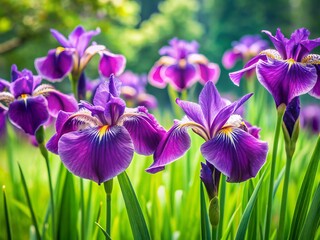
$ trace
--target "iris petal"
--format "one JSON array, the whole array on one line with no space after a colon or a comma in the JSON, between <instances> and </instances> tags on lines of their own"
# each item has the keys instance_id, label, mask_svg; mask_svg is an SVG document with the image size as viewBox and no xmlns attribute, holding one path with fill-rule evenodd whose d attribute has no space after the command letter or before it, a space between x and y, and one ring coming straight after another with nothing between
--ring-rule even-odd
<instances>
[{"instance_id":1,"label":"iris petal","mask_svg":"<svg viewBox=\"0 0 320 240\"><path fill-rule=\"evenodd\" d=\"M268 144L257 139L248 133L238 128L231 128L226 130L222 130L218 135L211 140L204 143L201 147L201 152L205 159L221 172L228 177L228 182L242 182L256 175L265 162L268 149Z\"/></svg>"},{"instance_id":2,"label":"iris petal","mask_svg":"<svg viewBox=\"0 0 320 240\"><path fill-rule=\"evenodd\" d=\"M205 121L202 111L202 110L199 104L187 101L179 100L181 99L176 99L176 102L182 109L190 120L195 122L201 125L204 125Z\"/></svg>"},{"instance_id":3,"label":"iris petal","mask_svg":"<svg viewBox=\"0 0 320 240\"><path fill-rule=\"evenodd\" d=\"M284 61L280 61L273 59L275 60L269 60L268 62L260 61L257 67L257 77L260 82L272 95L275 101L277 107L283 103L287 105L294 97L307 93L315 86L317 80L317 76L315 67L309 64L308 65L297 63L291 63Z\"/></svg>"},{"instance_id":4,"label":"iris petal","mask_svg":"<svg viewBox=\"0 0 320 240\"><path fill-rule=\"evenodd\" d=\"M125 103L122 99L115 97L111 97L111 98L107 104L106 103L104 114L106 121L108 125L112 125L116 124L119 118L123 115L125 108Z\"/></svg>"},{"instance_id":5,"label":"iris petal","mask_svg":"<svg viewBox=\"0 0 320 240\"><path fill-rule=\"evenodd\" d=\"M26 94L31 95L33 91L33 77L30 78L26 76L24 76L20 78L11 83L10 90L14 96L16 98L20 97L22 94Z\"/></svg>"},{"instance_id":6,"label":"iris petal","mask_svg":"<svg viewBox=\"0 0 320 240\"><path fill-rule=\"evenodd\" d=\"M164 88L166 85L166 83L161 74L161 73L165 67L166 66L162 65L155 64L150 71L148 78L150 82L150 84L159 88Z\"/></svg>"},{"instance_id":7,"label":"iris petal","mask_svg":"<svg viewBox=\"0 0 320 240\"><path fill-rule=\"evenodd\" d=\"M309 93L311 96L318 98L320 98L320 64L316 64L318 65L314 65L317 71L317 81L313 88L312 89Z\"/></svg>"},{"instance_id":8,"label":"iris petal","mask_svg":"<svg viewBox=\"0 0 320 240\"><path fill-rule=\"evenodd\" d=\"M198 64L199 69L200 73L200 81L203 85L204 84L209 81L216 83L220 75L220 69L218 65L213 63L209 63L207 64Z\"/></svg>"},{"instance_id":9,"label":"iris petal","mask_svg":"<svg viewBox=\"0 0 320 240\"><path fill-rule=\"evenodd\" d=\"M124 70L126 64L126 60L124 56L122 55L114 54L110 52L106 51L103 51L99 64L99 70L102 75L106 77L110 77L111 74L113 74L117 76L121 74Z\"/></svg>"},{"instance_id":10,"label":"iris petal","mask_svg":"<svg viewBox=\"0 0 320 240\"><path fill-rule=\"evenodd\" d=\"M228 51L226 51L223 56L222 61L223 66L227 69L229 69L233 67L234 67L235 64L237 60L241 59L243 57L241 53L239 52L235 52L232 50Z\"/></svg>"},{"instance_id":11,"label":"iris petal","mask_svg":"<svg viewBox=\"0 0 320 240\"><path fill-rule=\"evenodd\" d=\"M57 41L64 47L73 47L70 44L70 43L61 33L54 29L51 29L50 31L54 38L56 38Z\"/></svg>"},{"instance_id":12,"label":"iris petal","mask_svg":"<svg viewBox=\"0 0 320 240\"><path fill-rule=\"evenodd\" d=\"M92 128L81 131L67 133L62 136L59 142L59 154L62 161L69 171L82 178L90 179L100 184L113 178L122 172L126 170L132 160L134 150L132 142L128 132L124 127L118 126L111 127L108 129L102 129L107 126Z\"/></svg>"},{"instance_id":13,"label":"iris petal","mask_svg":"<svg viewBox=\"0 0 320 240\"><path fill-rule=\"evenodd\" d=\"M22 129L29 134L34 135L37 129L47 121L49 117L47 100L42 96L38 96L36 97L28 97L24 99L17 100L11 103L9 107L8 113L10 121L17 127Z\"/></svg>"},{"instance_id":14,"label":"iris petal","mask_svg":"<svg viewBox=\"0 0 320 240\"><path fill-rule=\"evenodd\" d=\"M146 171L150 173L155 173L159 171L163 170L166 165L174 161L185 154L185 153L190 147L191 141L186 128L181 126L177 121L172 128L165 134L158 146L154 154L154 163Z\"/></svg>"}]
</instances>

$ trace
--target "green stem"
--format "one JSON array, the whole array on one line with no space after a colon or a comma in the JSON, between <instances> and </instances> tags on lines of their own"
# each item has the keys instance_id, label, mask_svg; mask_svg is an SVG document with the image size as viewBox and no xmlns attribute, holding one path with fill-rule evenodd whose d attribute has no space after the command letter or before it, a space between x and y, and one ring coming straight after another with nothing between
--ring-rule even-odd
<instances>
[{"instance_id":1,"label":"green stem","mask_svg":"<svg viewBox=\"0 0 320 240\"><path fill-rule=\"evenodd\" d=\"M82 178L80 178L80 200L81 216L81 239L85 240L85 230L86 226L85 221L85 205L84 201L85 203L84 194L84 183Z\"/></svg>"},{"instance_id":2,"label":"green stem","mask_svg":"<svg viewBox=\"0 0 320 240\"><path fill-rule=\"evenodd\" d=\"M223 231L224 212L225 205L226 189L226 176L222 174L221 173L220 188L220 193L219 197L220 203L220 217L218 229L218 239L221 239Z\"/></svg>"},{"instance_id":3,"label":"green stem","mask_svg":"<svg viewBox=\"0 0 320 240\"><path fill-rule=\"evenodd\" d=\"M5 213L6 225L7 235L7 239L10 240L12 239L11 227L10 223L9 212L8 208L6 195L5 190L5 186L2 187L3 193L4 209Z\"/></svg>"},{"instance_id":4,"label":"green stem","mask_svg":"<svg viewBox=\"0 0 320 240\"><path fill-rule=\"evenodd\" d=\"M282 103L277 109L277 121L274 138L273 145L272 160L271 165L271 169L269 187L268 197L267 208L267 212L265 228L265 235L264 239L267 240L269 239L271 220L271 216L273 200L272 195L273 197L273 190L274 180L275 170L277 155L279 138L281 125L282 125L282 121L284 113L286 106Z\"/></svg>"},{"instance_id":5,"label":"green stem","mask_svg":"<svg viewBox=\"0 0 320 240\"><path fill-rule=\"evenodd\" d=\"M284 182L283 189L281 207L280 214L279 227L277 233L277 239L282 240L280 239L284 239L284 231L286 212L287 201L288 191L289 180L291 163L292 161L292 154L287 154L287 158L286 165Z\"/></svg>"},{"instance_id":6,"label":"green stem","mask_svg":"<svg viewBox=\"0 0 320 240\"><path fill-rule=\"evenodd\" d=\"M70 75L69 79L70 77L70 79L72 91L76 100L78 101L79 100L78 91L78 78L74 76Z\"/></svg>"},{"instance_id":7,"label":"green stem","mask_svg":"<svg viewBox=\"0 0 320 240\"><path fill-rule=\"evenodd\" d=\"M111 197L113 186L113 179L110 180L104 183L104 187L106 195L106 232L110 237L111 235Z\"/></svg>"},{"instance_id":8,"label":"green stem","mask_svg":"<svg viewBox=\"0 0 320 240\"><path fill-rule=\"evenodd\" d=\"M205 200L203 186L202 182L200 182L200 201L201 219L201 239L204 240L210 240L210 231L208 215L208 209L207 211Z\"/></svg>"},{"instance_id":9,"label":"green stem","mask_svg":"<svg viewBox=\"0 0 320 240\"><path fill-rule=\"evenodd\" d=\"M216 240L218 235L218 228L217 227L213 227L212 225L212 240Z\"/></svg>"}]
</instances>

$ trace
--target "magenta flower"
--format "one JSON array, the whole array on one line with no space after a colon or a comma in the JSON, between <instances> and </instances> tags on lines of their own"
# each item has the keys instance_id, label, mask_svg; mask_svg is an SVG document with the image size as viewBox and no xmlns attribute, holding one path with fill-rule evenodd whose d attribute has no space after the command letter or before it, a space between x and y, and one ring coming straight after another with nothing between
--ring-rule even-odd
<instances>
[{"instance_id":1,"label":"magenta flower","mask_svg":"<svg viewBox=\"0 0 320 240\"><path fill-rule=\"evenodd\" d=\"M188 42L174 38L169 42L170 46L161 47L159 53L163 56L155 64L149 72L149 79L151 84L157 87L164 88L169 83L175 90L180 91L189 88L197 81L199 81L203 84L209 81L217 82L220 74L220 69L218 65L214 63L210 63L204 55L198 54L198 44L196 41Z\"/></svg>"},{"instance_id":2,"label":"magenta flower","mask_svg":"<svg viewBox=\"0 0 320 240\"><path fill-rule=\"evenodd\" d=\"M229 69L233 67L238 60L242 60L245 62L249 60L251 58L257 55L263 50L264 50L269 46L267 41L263 40L259 35L245 35L238 41L233 42L232 44L233 48L232 49L225 52L222 59L222 63L226 69Z\"/></svg>"},{"instance_id":3,"label":"magenta flower","mask_svg":"<svg viewBox=\"0 0 320 240\"><path fill-rule=\"evenodd\" d=\"M154 152L165 132L165 130L159 125L154 117L143 107L139 107L135 109L126 108L123 100L119 98L119 83L111 75L109 83L100 84L95 94L92 105L85 101L81 101L79 111L71 114L61 111L56 122L56 134L48 141L47 146L49 151L59 154L62 161L69 171L82 178L90 179L100 184L111 179L124 171L129 165L133 157L134 151L140 154L149 155Z\"/></svg>"},{"instance_id":4,"label":"magenta flower","mask_svg":"<svg viewBox=\"0 0 320 240\"><path fill-rule=\"evenodd\" d=\"M310 34L308 30L304 28L295 30L289 39L285 38L279 29L274 37L269 31L262 31L267 34L275 46L276 50L270 49L262 51L259 55L253 58L246 64L242 70L229 74L232 81L239 86L240 80L244 73L256 68L257 76L259 81L272 95L275 101L277 108L281 103L288 105L292 99L303 94L308 93L313 96L319 98L320 96L320 55L310 54L313 49L320 45L320 38L310 40L308 38Z\"/></svg>"},{"instance_id":5,"label":"magenta flower","mask_svg":"<svg viewBox=\"0 0 320 240\"><path fill-rule=\"evenodd\" d=\"M316 134L319 134L320 132L320 106L315 104L309 104L311 105L304 106L301 111L301 118L300 116L301 122L301 126L306 129L307 129Z\"/></svg>"},{"instance_id":6,"label":"magenta flower","mask_svg":"<svg viewBox=\"0 0 320 240\"><path fill-rule=\"evenodd\" d=\"M154 154L154 162L146 171L153 173L163 170L165 166L182 156L190 147L190 138L186 129L190 128L206 141L201 147L201 152L206 161L213 165L215 169L227 176L229 182L241 182L255 176L265 162L268 149L267 143L259 140L250 134L246 125L240 116L234 113L242 104L250 98L252 94L248 94L244 96L239 100L228 105L220 96L212 81L206 83L199 97L199 104L177 99L177 104L182 108L187 116L181 121L176 120L172 128L164 136Z\"/></svg>"},{"instance_id":7,"label":"magenta flower","mask_svg":"<svg viewBox=\"0 0 320 240\"><path fill-rule=\"evenodd\" d=\"M149 109L153 109L157 107L157 102L156 98L152 95L146 93L147 77L144 75L137 75L130 71L126 71L118 77L121 82L121 95L127 103L131 103L131 105L136 106L144 106Z\"/></svg>"},{"instance_id":8,"label":"magenta flower","mask_svg":"<svg viewBox=\"0 0 320 240\"><path fill-rule=\"evenodd\" d=\"M82 26L77 26L68 37L68 39L56 30L51 29L51 33L57 40L62 45L58 48L49 50L48 56L36 59L35 66L38 72L42 77L51 81L61 81L66 76L71 73L74 78L78 79L88 63L95 54L100 53L101 57L99 65L99 70L102 75L108 77L112 74L118 75L122 73L124 69L126 61L124 56L111 53L105 46L93 44L88 47L92 37L97 35L100 33L100 29L89 31L85 31Z\"/></svg>"},{"instance_id":9,"label":"magenta flower","mask_svg":"<svg viewBox=\"0 0 320 240\"><path fill-rule=\"evenodd\" d=\"M33 76L31 71L24 69L22 72L18 71L16 65L13 64L11 74L11 84L7 83L7 88L9 91L4 90L0 94L1 103L0 106L1 111L6 111L12 124L29 134L34 135L39 127L43 125L48 121L50 117L57 117L58 111L63 110L69 112L77 110L77 104L74 98L70 96L61 93L51 86L52 85L44 84L40 85L42 79L38 76Z\"/></svg>"}]
</instances>

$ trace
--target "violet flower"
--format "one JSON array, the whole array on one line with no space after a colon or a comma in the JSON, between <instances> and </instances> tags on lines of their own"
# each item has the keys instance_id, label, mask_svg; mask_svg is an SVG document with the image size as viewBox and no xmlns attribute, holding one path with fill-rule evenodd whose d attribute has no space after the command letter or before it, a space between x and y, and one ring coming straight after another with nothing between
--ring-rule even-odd
<instances>
[{"instance_id":1,"label":"violet flower","mask_svg":"<svg viewBox=\"0 0 320 240\"><path fill-rule=\"evenodd\" d=\"M144 75L139 76L130 71L126 71L118 77L121 82L121 95L127 103L128 104L129 103L133 106L144 106L149 109L153 109L157 107L157 101L155 97L153 95L147 94L145 89L147 84L147 77Z\"/></svg>"},{"instance_id":2,"label":"violet flower","mask_svg":"<svg viewBox=\"0 0 320 240\"><path fill-rule=\"evenodd\" d=\"M94 96L92 105L85 101L81 101L79 111L71 114L61 111L56 122L56 134L48 141L47 146L48 150L59 155L63 163L70 172L82 178L90 179L100 184L109 180L121 173L128 167L133 157L134 151L140 154L149 155L154 152L165 132L165 130L159 125L154 117L143 107L139 107L134 109L126 108L123 100L119 98L119 83L111 75L109 83L100 84Z\"/></svg>"},{"instance_id":3,"label":"violet flower","mask_svg":"<svg viewBox=\"0 0 320 240\"><path fill-rule=\"evenodd\" d=\"M242 60L246 63L250 58L254 57L259 54L262 50L266 49L269 45L267 41L263 40L259 35L245 35L238 41L233 42L232 44L233 48L232 49L225 52L222 59L222 63L225 68L228 69L232 68L238 60Z\"/></svg>"},{"instance_id":4,"label":"violet flower","mask_svg":"<svg viewBox=\"0 0 320 240\"><path fill-rule=\"evenodd\" d=\"M43 125L48 121L50 117L57 117L58 111L63 110L69 112L77 110L77 103L73 97L63 94L56 90L53 86L46 84L40 85L41 81L41 77L37 76L33 76L31 71L25 69L20 72L14 64L11 70L11 84L8 83L8 91L2 91L0 94L0 109L7 112L9 119L13 125L21 129L26 133L34 135L39 127Z\"/></svg>"},{"instance_id":5,"label":"violet flower","mask_svg":"<svg viewBox=\"0 0 320 240\"><path fill-rule=\"evenodd\" d=\"M232 81L237 85L239 85L241 77L247 72L256 68L257 76L259 81L272 95L275 101L277 108L281 104L288 105L292 99L303 94L308 93L313 96L319 98L320 96L320 55L310 54L313 49L320 45L320 38L314 39L312 40L308 39L310 32L304 28L295 30L289 39L285 38L280 29L278 29L274 37L269 31L264 31L269 37L277 50L271 49L262 51L259 55L253 58L246 64L242 70L229 74Z\"/></svg>"},{"instance_id":6,"label":"violet flower","mask_svg":"<svg viewBox=\"0 0 320 240\"><path fill-rule=\"evenodd\" d=\"M42 77L51 81L61 81L66 76L71 73L72 77L78 80L83 71L88 63L95 54L99 53L101 57L99 64L99 70L102 75L108 77L112 74L118 75L122 73L124 69L126 61L124 56L111 53L105 46L93 44L88 47L92 37L97 36L100 32L100 28L91 31L87 31L81 26L77 26L68 37L68 39L56 30L51 29L51 33L61 45L59 48L49 50L48 56L36 59L35 66L38 72Z\"/></svg>"},{"instance_id":7,"label":"violet flower","mask_svg":"<svg viewBox=\"0 0 320 240\"><path fill-rule=\"evenodd\" d=\"M169 83L175 90L180 91L189 88L197 81L199 81L203 84L209 81L217 82L220 74L220 69L217 64L209 62L207 58L203 55L198 53L198 43L195 41L189 42L175 38L169 41L170 46L161 47L159 54L163 56L155 64L149 72L149 79L151 84L160 88L164 88Z\"/></svg>"},{"instance_id":8,"label":"violet flower","mask_svg":"<svg viewBox=\"0 0 320 240\"><path fill-rule=\"evenodd\" d=\"M190 128L206 141L201 147L201 152L204 158L218 170L228 177L228 182L241 182L255 176L265 162L268 149L267 143L257 139L249 133L247 127L239 115L234 114L239 107L253 95L248 93L239 100L228 105L221 97L214 85L212 81L206 83L199 97L199 104L177 99L176 101L186 114L186 118L181 121L176 120L172 128L164 136L154 154L154 162L146 171L153 173L163 170L165 166L182 156L190 147L190 138L186 129Z\"/></svg>"},{"instance_id":9,"label":"violet flower","mask_svg":"<svg viewBox=\"0 0 320 240\"><path fill-rule=\"evenodd\" d=\"M316 134L319 134L320 132L320 106L315 104L309 104L311 105L304 106L301 111L301 126L306 129L307 129Z\"/></svg>"}]
</instances>

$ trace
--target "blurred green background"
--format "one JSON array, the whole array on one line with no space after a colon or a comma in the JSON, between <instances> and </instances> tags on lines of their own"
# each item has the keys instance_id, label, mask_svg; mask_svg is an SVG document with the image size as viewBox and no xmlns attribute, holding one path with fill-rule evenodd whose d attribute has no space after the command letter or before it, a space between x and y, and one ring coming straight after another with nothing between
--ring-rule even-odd
<instances>
[{"instance_id":1,"label":"blurred green background","mask_svg":"<svg viewBox=\"0 0 320 240\"><path fill-rule=\"evenodd\" d=\"M238 89L231 82L228 77L229 70L225 70L221 64L223 52L231 47L231 42L246 34L260 34L263 29L274 32L279 26L287 38L297 27L307 27L311 32L311 38L320 37L318 6L318 0L275 0L263 1L243 0L239 1L231 0L190 0L186 1L176 0L72 0L0 0L0 78L9 79L10 73L10 68L13 63L17 64L19 69L28 68L34 71L34 58L45 56L48 50L57 47L58 43L51 35L49 29L53 27L67 36L79 23L89 30L100 26L102 33L93 39L100 44L106 45L112 52L124 54L127 58L127 68L137 73L147 73L158 58L158 50L172 38L177 37L188 40L196 39L200 44L200 52L206 55L210 60L219 64L221 68L221 76L217 87L223 91ZM90 78L98 77L96 63L91 63L87 71ZM240 69L243 63L239 63L233 70ZM149 87L150 92L156 92L154 88Z\"/></svg>"}]
</instances>

